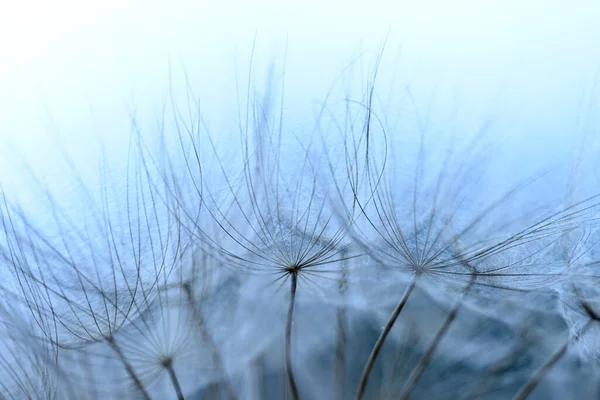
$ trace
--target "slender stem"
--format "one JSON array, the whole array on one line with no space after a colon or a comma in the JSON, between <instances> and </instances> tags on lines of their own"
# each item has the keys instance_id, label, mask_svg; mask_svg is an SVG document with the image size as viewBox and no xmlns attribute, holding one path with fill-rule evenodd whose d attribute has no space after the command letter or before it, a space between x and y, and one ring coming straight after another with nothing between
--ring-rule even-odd
<instances>
[{"instance_id":1,"label":"slender stem","mask_svg":"<svg viewBox=\"0 0 600 400\"><path fill-rule=\"evenodd\" d=\"M564 342L562 346L553 353L550 357L525 384L524 384L513 398L513 400L524 400L532 393L542 379L559 360L565 355L571 340L570 338ZM584 326L579 334L583 334L591 324L592 320L589 320Z\"/></svg>"},{"instance_id":2,"label":"slender stem","mask_svg":"<svg viewBox=\"0 0 600 400\"><path fill-rule=\"evenodd\" d=\"M474 280L471 280L468 286L464 290L460 300L456 303L448 315L442 326L438 331L427 349L411 373L406 383L399 396L399 399L408 399L415 385L424 372L437 348L455 319L462 304L462 300L473 286Z\"/></svg>"},{"instance_id":3,"label":"slender stem","mask_svg":"<svg viewBox=\"0 0 600 400\"><path fill-rule=\"evenodd\" d=\"M544 377L550 370L566 353L571 340L570 337L539 369L521 388L513 398L513 400L524 400L530 395ZM583 300L581 300L581 305L590 319L588 320L579 333L579 336L583 335L595 320L596 322L600 321L600 315L594 310L590 304ZM578 290L574 288L575 292L579 294Z\"/></svg>"},{"instance_id":4,"label":"slender stem","mask_svg":"<svg viewBox=\"0 0 600 400\"><path fill-rule=\"evenodd\" d=\"M364 395L370 374L371 373L375 362L389 333L415 287L418 277L416 274L409 286L406 289L400 301L394 310L387 323L384 329L380 335L372 351L364 368L359 385L356 398L357 400L361 400Z\"/></svg>"},{"instance_id":5,"label":"slender stem","mask_svg":"<svg viewBox=\"0 0 600 400\"><path fill-rule=\"evenodd\" d=\"M293 314L294 309L297 285L297 272L291 272L291 294L286 323L285 342L285 354L286 372L292 396L292 400L299 400L299 395L292 369L291 348L291 337Z\"/></svg>"},{"instance_id":6,"label":"slender stem","mask_svg":"<svg viewBox=\"0 0 600 400\"><path fill-rule=\"evenodd\" d=\"M336 400L345 400L346 376L346 356L345 358L347 338L346 340L346 311L344 305L337 308L336 314L337 324L336 353L335 375L336 377ZM346 260L342 262L342 275L339 282L339 286L340 296L344 297L346 289L347 271ZM341 256L344 260L347 256L346 251L342 250Z\"/></svg>"},{"instance_id":7,"label":"slender stem","mask_svg":"<svg viewBox=\"0 0 600 400\"><path fill-rule=\"evenodd\" d=\"M338 308L337 313L337 329L336 352L336 367L335 371L336 377L336 400L344 400L345 396L345 383L346 373L345 368L346 362L345 355L346 343L345 320L345 310L342 308Z\"/></svg>"},{"instance_id":8,"label":"slender stem","mask_svg":"<svg viewBox=\"0 0 600 400\"><path fill-rule=\"evenodd\" d=\"M189 303L192 308L193 313L198 323L203 340L207 343L211 353L212 362L218 371L222 372L222 383L229 399L233 400L237 400L237 397L231 383L227 377L223 360L219 352L217 344L208 330L206 324L205 318L201 308L197 307L194 301L191 288L189 284L184 284L183 287ZM209 391L215 390L218 394L218 385L209 384Z\"/></svg>"},{"instance_id":9,"label":"slender stem","mask_svg":"<svg viewBox=\"0 0 600 400\"><path fill-rule=\"evenodd\" d=\"M144 400L150 400L150 397L144 387L141 381L135 372L131 365L126 359L120 348L117 344L112 336L111 336L106 339L109 345L118 356L120 360L123 364L128 374L133 381L135 386L142 396Z\"/></svg>"},{"instance_id":10,"label":"slender stem","mask_svg":"<svg viewBox=\"0 0 600 400\"><path fill-rule=\"evenodd\" d=\"M513 398L513 400L522 400L526 399L537 386L541 380L549 371L554 365L558 361L562 358L568 349L569 341L567 340L541 367L526 383L521 388Z\"/></svg>"},{"instance_id":11,"label":"slender stem","mask_svg":"<svg viewBox=\"0 0 600 400\"><path fill-rule=\"evenodd\" d=\"M172 365L172 358L171 360L170 358L163 361L163 367L167 370L172 383L176 393L177 397L178 400L184 400L184 398L182 390L179 382Z\"/></svg>"}]
</instances>

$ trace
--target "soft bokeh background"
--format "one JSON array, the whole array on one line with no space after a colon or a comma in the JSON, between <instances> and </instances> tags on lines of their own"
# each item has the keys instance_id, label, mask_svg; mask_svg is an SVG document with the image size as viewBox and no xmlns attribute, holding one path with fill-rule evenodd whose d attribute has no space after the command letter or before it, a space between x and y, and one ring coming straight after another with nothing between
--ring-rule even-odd
<instances>
[{"instance_id":1,"label":"soft bokeh background","mask_svg":"<svg viewBox=\"0 0 600 400\"><path fill-rule=\"evenodd\" d=\"M494 198L511 184L537 171L553 168L549 180L526 193L536 202L562 203L571 183L577 195L598 192L600 173L596 155L600 152L600 3L594 0L414 1L306 1L289 4L279 1L194 1L190 0L16 1L0 0L0 184L9 201L24 207L30 221L43 228L56 222L44 197L46 189L80 229L87 232L89 243L95 244L94 232L86 231L85 219L98 211L85 202L84 186L98 201L107 183L107 205L115 222L126 213L127 174L133 118L147 144L159 146L160 135L177 145L176 121L188 118L190 91L198 99L209 131L228 162L239 160L237 122L244 114L247 89L261 98L272 83L276 90L284 89L284 101L275 104L275 112L282 106L286 133L302 138L311 135L319 109L330 89L331 110L344 111L340 101L347 95L363 100L378 54L384 49L376 86L378 116L390 117L390 136L416 132L427 121L428 142L438 146L429 161L446 148L436 138L469 138L485 126L491 127L489 153L465 155L465 159L483 159L494 175L479 192L479 199ZM320 131L334 148L340 138L325 130ZM440 165L427 165L428 174L437 175ZM127 236L127 218L122 218L121 234ZM499 211L514 217L517 207ZM398 159L396 166L410 165L411 160ZM283 151L291 161L294 148ZM101 171L111 173L102 182ZM404 177L415 171L411 164Z\"/></svg>"}]
</instances>

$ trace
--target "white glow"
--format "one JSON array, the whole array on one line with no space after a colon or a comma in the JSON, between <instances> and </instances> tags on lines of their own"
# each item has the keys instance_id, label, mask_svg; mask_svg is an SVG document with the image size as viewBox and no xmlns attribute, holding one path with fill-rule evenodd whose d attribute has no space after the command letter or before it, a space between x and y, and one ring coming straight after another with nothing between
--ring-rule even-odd
<instances>
[{"instance_id":1,"label":"white glow","mask_svg":"<svg viewBox=\"0 0 600 400\"><path fill-rule=\"evenodd\" d=\"M128 130L127 107L133 104L147 112L143 116L150 125L153 113L164 101L168 89L169 61L178 72L183 60L197 91L210 94L213 103L227 102L220 93L232 91L235 59L239 68L247 67L252 41L257 33L257 65L259 69L271 55L281 56L288 41L289 92L318 96L360 49L376 52L389 29L390 34L386 50L389 64L400 54L396 68L404 84L410 85L423 108L434 90L439 98L454 98L466 112L506 117L512 126L562 127L565 131L574 125L581 95L591 86L600 61L600 4L593 0L457 1L305 1L291 6L279 1L172 1L112 0L99 2L67 0L47 1L22 0L3 4L0 16L0 137L17 145L40 170L53 161L46 147L53 129L59 131L68 148L89 161L85 146L97 135L117 147L123 145ZM15 177L14 162L0 161L0 172L4 180Z\"/></svg>"}]
</instances>

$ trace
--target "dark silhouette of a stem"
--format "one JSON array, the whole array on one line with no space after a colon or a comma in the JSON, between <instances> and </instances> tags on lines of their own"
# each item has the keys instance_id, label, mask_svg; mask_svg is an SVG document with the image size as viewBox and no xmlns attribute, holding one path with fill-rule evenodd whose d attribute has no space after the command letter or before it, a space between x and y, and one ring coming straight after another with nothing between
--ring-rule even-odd
<instances>
[{"instance_id":1,"label":"dark silhouette of a stem","mask_svg":"<svg viewBox=\"0 0 600 400\"><path fill-rule=\"evenodd\" d=\"M116 353L120 360L123 364L128 374L132 380L136 388L142 396L144 400L150 400L150 397L144 387L141 381L135 372L133 368L129 362L128 362L119 346L117 344L112 336L109 336L106 340L108 344L111 348Z\"/></svg>"},{"instance_id":2,"label":"dark silhouette of a stem","mask_svg":"<svg viewBox=\"0 0 600 400\"><path fill-rule=\"evenodd\" d=\"M293 316L297 285L297 271L293 271L290 273L291 279L291 293L289 306L287 316L285 338L285 356L286 372L291 392L292 400L298 400L299 398L298 390L292 369L291 348L291 336Z\"/></svg>"},{"instance_id":3,"label":"dark silhouette of a stem","mask_svg":"<svg viewBox=\"0 0 600 400\"><path fill-rule=\"evenodd\" d=\"M454 321L462 304L462 300L473 286L474 280L473 278L464 290L460 300L454 305L443 324L436 334L433 340L411 373L406 383L399 396L399 399L408 399L417 382L422 375L431 360L433 354L446 334L448 330Z\"/></svg>"},{"instance_id":4,"label":"dark silhouette of a stem","mask_svg":"<svg viewBox=\"0 0 600 400\"><path fill-rule=\"evenodd\" d=\"M543 378L555 364L557 362L563 357L567 350L569 345L570 340L568 340L553 354L540 368L521 388L513 398L513 400L523 400L527 398L537 386Z\"/></svg>"},{"instance_id":5,"label":"dark silhouette of a stem","mask_svg":"<svg viewBox=\"0 0 600 400\"><path fill-rule=\"evenodd\" d=\"M565 341L561 347L554 352L551 356L521 388L513 398L513 400L523 400L527 398L551 369L567 352L571 339L570 337L569 339ZM587 314L590 318L580 332L580 336L584 334L586 330L590 327L593 321L600 322L600 317L590 305L586 301L581 301L581 304Z\"/></svg>"},{"instance_id":6,"label":"dark silhouette of a stem","mask_svg":"<svg viewBox=\"0 0 600 400\"><path fill-rule=\"evenodd\" d=\"M165 369L167 370L177 396L177 400L184 400L184 398L182 390L178 379L173 368L172 363L173 360L170 358L166 358L168 359L163 360L162 364Z\"/></svg>"},{"instance_id":7,"label":"dark silhouette of a stem","mask_svg":"<svg viewBox=\"0 0 600 400\"><path fill-rule=\"evenodd\" d=\"M376 360L389 333L415 287L417 282L418 276L415 276L403 294L401 299L389 319L384 329L378 339L372 351L364 368L359 385L356 398L357 400L361 400L364 395L370 374L371 373Z\"/></svg>"},{"instance_id":8,"label":"dark silhouette of a stem","mask_svg":"<svg viewBox=\"0 0 600 400\"><path fill-rule=\"evenodd\" d=\"M218 350L218 347L210 333L206 328L206 322L202 310L197 307L194 301L190 285L186 283L183 285L183 289L199 326L203 340L208 344L208 347L211 351L211 356L213 364L217 370L225 372L224 362ZM222 383L229 399L233 400L237 400L237 397L231 384L225 375L222 378ZM219 391L217 386L210 384L209 391L215 390Z\"/></svg>"},{"instance_id":9,"label":"dark silhouette of a stem","mask_svg":"<svg viewBox=\"0 0 600 400\"><path fill-rule=\"evenodd\" d=\"M345 357L347 338L346 337L346 311L344 306L339 306L336 311L337 326L336 351L336 362L335 366L336 386L336 400L345 400L346 375L346 357ZM347 269L344 261L342 264L342 275L339 282L339 288L341 297L345 295ZM345 259L347 255L344 250L342 253L342 258Z\"/></svg>"}]
</instances>

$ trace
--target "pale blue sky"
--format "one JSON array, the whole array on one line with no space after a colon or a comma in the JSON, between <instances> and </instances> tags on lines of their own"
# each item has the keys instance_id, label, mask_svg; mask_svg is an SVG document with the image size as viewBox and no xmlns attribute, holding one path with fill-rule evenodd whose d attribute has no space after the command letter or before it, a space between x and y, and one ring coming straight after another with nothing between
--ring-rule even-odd
<instances>
[{"instance_id":1,"label":"pale blue sky","mask_svg":"<svg viewBox=\"0 0 600 400\"><path fill-rule=\"evenodd\" d=\"M204 100L205 113L213 123L234 117L235 67L244 82L255 32L258 38L254 69L259 76L273 56L281 61L286 41L288 50L286 91L293 122L315 115L308 105L320 99L345 65L362 50L373 56L390 30L379 87L385 87L393 74L397 87L410 86L419 107L427 108L433 93L440 122L454 104L460 111L460 122L470 126L493 116L504 134L518 142L518 148L539 149L541 158L547 149L567 148L564 141L573 136L582 101L588 99L600 64L600 3L593 0L451 1L436 0L414 1L303 1L291 6L279 1L229 1L215 2L184 0L165 1L113 0L98 2L67 0L43 1L26 0L4 4L0 17L0 141L10 141L20 149L36 172L60 181L60 173L52 169L61 156L51 144L50 133L57 133L85 176L85 165L95 174L99 157L90 144L100 136L116 161L123 155L129 129L127 110L135 103L143 127L152 132L160 117L158 112L168 93L170 61L176 97L185 89L181 79L182 63L188 71L194 92ZM0 158L0 176L6 188L20 181L21 168L15 167L14 157ZM364 79L350 84L364 86Z\"/></svg>"}]
</instances>

